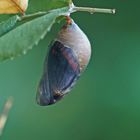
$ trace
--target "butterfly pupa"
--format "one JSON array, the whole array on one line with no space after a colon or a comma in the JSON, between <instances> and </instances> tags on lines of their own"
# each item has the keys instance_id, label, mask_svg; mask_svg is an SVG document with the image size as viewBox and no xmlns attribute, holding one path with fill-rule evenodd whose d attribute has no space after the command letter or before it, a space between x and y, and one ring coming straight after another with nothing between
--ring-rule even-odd
<instances>
[{"instance_id":1,"label":"butterfly pupa","mask_svg":"<svg viewBox=\"0 0 140 140\"><path fill-rule=\"evenodd\" d=\"M91 55L91 45L86 35L85 34L72 19L68 18L69 19L66 25L64 25L58 34L56 38L50 47L45 62L44 67L44 71L41 79L39 85L37 93L37 103L40 105L45 106L50 105L55 103L61 99L68 93L69 93L72 88L76 83L80 76L86 68L89 62Z\"/></svg>"}]
</instances>

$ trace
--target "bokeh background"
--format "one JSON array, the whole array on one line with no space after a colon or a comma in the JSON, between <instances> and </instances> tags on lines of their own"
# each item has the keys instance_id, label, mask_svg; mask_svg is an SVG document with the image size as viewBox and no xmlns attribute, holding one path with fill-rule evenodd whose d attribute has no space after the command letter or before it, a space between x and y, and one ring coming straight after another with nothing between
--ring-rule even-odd
<instances>
[{"instance_id":1,"label":"bokeh background","mask_svg":"<svg viewBox=\"0 0 140 140\"><path fill-rule=\"evenodd\" d=\"M9 118L1 138L3 140L140 140L140 13L139 7L140 1L138 0L133 1L131 0L84 0L74 0L75 4L79 6L86 6L110 8L116 8L117 12L116 15L102 14L98 14L92 15L88 13L76 13L72 15L73 18L90 39L92 46L92 57L89 65L86 71L82 76L73 90L61 101L53 106L45 107L41 107L37 105L35 99L37 86L42 74L43 65L45 56L46 56L48 45L52 40L56 34L59 24L55 25L50 33L31 51L26 55L19 57L12 61L7 61L0 64L0 107L1 111L4 103L9 96L13 96L14 100L14 104L12 110L10 111ZM49 1L45 0L30 0L28 11L28 13L40 10L45 10L48 2L53 2L53 0Z\"/></svg>"}]
</instances>

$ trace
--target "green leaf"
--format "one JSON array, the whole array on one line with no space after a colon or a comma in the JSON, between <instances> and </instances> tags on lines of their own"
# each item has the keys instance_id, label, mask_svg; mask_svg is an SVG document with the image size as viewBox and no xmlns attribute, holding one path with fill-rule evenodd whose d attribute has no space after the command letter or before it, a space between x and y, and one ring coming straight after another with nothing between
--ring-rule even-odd
<instances>
[{"instance_id":1,"label":"green leaf","mask_svg":"<svg viewBox=\"0 0 140 140\"><path fill-rule=\"evenodd\" d=\"M47 32L49 32L53 24L54 23L55 23L56 18L62 15L66 15L67 14L69 9L68 7L64 7L64 8L57 9L52 11L52 12L47 14L43 16L30 21L23 24L14 29L6 34L0 38L0 61L2 61L8 59L13 59L13 58L22 54L26 54L28 50L32 49L32 48L35 44L37 45L40 40L45 36Z\"/></svg>"},{"instance_id":2,"label":"green leaf","mask_svg":"<svg viewBox=\"0 0 140 140\"><path fill-rule=\"evenodd\" d=\"M41 2L38 0L39 1L31 0L29 1L29 5L28 8L27 13L31 13L41 11L48 11L54 9L65 7L71 4L73 2L70 0L41 0Z\"/></svg>"},{"instance_id":3,"label":"green leaf","mask_svg":"<svg viewBox=\"0 0 140 140\"><path fill-rule=\"evenodd\" d=\"M1 22L0 25L0 37L6 33L14 28L19 18L17 15L15 16L14 16L5 21Z\"/></svg>"}]
</instances>

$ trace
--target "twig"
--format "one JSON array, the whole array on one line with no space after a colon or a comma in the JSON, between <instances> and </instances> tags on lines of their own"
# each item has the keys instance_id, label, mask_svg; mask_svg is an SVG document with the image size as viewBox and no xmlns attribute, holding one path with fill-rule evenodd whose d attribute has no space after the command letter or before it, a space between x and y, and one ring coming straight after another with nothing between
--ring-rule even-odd
<instances>
[{"instance_id":1,"label":"twig","mask_svg":"<svg viewBox=\"0 0 140 140\"><path fill-rule=\"evenodd\" d=\"M13 98L11 97L9 97L5 104L3 108L3 110L0 116L0 137L2 135L3 131L4 128L8 118L9 112L13 104Z\"/></svg>"},{"instance_id":2,"label":"twig","mask_svg":"<svg viewBox=\"0 0 140 140\"><path fill-rule=\"evenodd\" d=\"M82 12L88 12L92 14L95 13L102 13L115 14L115 9L109 9L97 8L83 7L75 7L74 5L73 10L73 12L81 11Z\"/></svg>"},{"instance_id":3,"label":"twig","mask_svg":"<svg viewBox=\"0 0 140 140\"><path fill-rule=\"evenodd\" d=\"M43 11L45 12L39 12L31 14L21 16L19 19L19 21L30 19L42 16L48 13L49 12Z\"/></svg>"},{"instance_id":4,"label":"twig","mask_svg":"<svg viewBox=\"0 0 140 140\"><path fill-rule=\"evenodd\" d=\"M70 5L69 13L67 14L69 14L80 11L84 12L88 12L92 14L95 13L102 13L115 14L115 9L109 9L97 8L83 7L77 7L73 4ZM48 13L50 13L55 10L49 10L51 11L39 12L27 15L21 16L19 19L19 21L26 20L42 16Z\"/></svg>"}]
</instances>

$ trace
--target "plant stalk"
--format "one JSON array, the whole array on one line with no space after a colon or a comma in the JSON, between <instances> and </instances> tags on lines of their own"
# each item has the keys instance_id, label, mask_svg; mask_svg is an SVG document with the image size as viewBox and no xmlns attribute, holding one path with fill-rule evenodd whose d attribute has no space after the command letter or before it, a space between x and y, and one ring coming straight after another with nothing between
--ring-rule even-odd
<instances>
[{"instance_id":1,"label":"plant stalk","mask_svg":"<svg viewBox=\"0 0 140 140\"><path fill-rule=\"evenodd\" d=\"M70 6L69 14L80 11L83 12L88 12L92 14L95 13L102 13L115 14L115 9L109 9L97 8L83 7L77 7L73 5ZM51 11L46 12L46 11L42 12L39 12L27 15L24 15L20 17L19 21L28 20L38 17L42 16L48 13L51 13Z\"/></svg>"},{"instance_id":2,"label":"plant stalk","mask_svg":"<svg viewBox=\"0 0 140 140\"><path fill-rule=\"evenodd\" d=\"M32 19L38 17L42 16L48 13L49 12L44 12L46 11L43 12L39 12L31 14L21 16L19 20L20 21Z\"/></svg>"},{"instance_id":3,"label":"plant stalk","mask_svg":"<svg viewBox=\"0 0 140 140\"><path fill-rule=\"evenodd\" d=\"M102 13L115 14L115 9L109 9L97 8L83 7L75 7L75 6L72 8L73 12L81 11L82 12L88 12L92 14L95 13Z\"/></svg>"}]
</instances>

